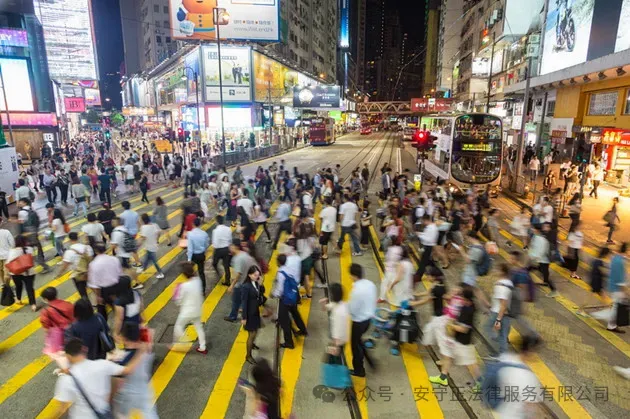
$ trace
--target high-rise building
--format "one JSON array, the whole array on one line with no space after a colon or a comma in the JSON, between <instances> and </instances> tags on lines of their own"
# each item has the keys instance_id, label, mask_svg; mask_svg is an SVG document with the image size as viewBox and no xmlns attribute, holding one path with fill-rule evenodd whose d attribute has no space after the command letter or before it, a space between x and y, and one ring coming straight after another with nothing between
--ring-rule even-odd
<instances>
[{"instance_id":1,"label":"high-rise building","mask_svg":"<svg viewBox=\"0 0 630 419\"><path fill-rule=\"evenodd\" d=\"M179 45L177 41L171 39L170 28L169 0L138 0L134 1L120 1L126 73L133 74L151 69L170 56L177 50Z\"/></svg>"},{"instance_id":2,"label":"high-rise building","mask_svg":"<svg viewBox=\"0 0 630 419\"><path fill-rule=\"evenodd\" d=\"M365 39L365 57L364 61L365 65L364 89L373 99L378 96L381 85L382 59L383 55L384 41L385 11L385 0L366 0L366 15L365 20L366 24Z\"/></svg>"},{"instance_id":3,"label":"high-rise building","mask_svg":"<svg viewBox=\"0 0 630 419\"><path fill-rule=\"evenodd\" d=\"M399 74L401 70L401 55L403 40L403 35L400 29L401 23L398 11L394 9L387 9L385 15L385 21L383 33L383 53L381 59L381 70L379 74L379 91L376 97L379 100L391 100L395 98L395 93L396 85L399 84Z\"/></svg>"},{"instance_id":4,"label":"high-rise building","mask_svg":"<svg viewBox=\"0 0 630 419\"><path fill-rule=\"evenodd\" d=\"M463 25L463 21L462 17L464 4L464 0L442 0L440 12L438 49L440 54L437 54L436 91L440 92L444 95L452 97L456 82L453 77L453 72L459 53L459 48L461 41L461 33Z\"/></svg>"},{"instance_id":5,"label":"high-rise building","mask_svg":"<svg viewBox=\"0 0 630 419\"><path fill-rule=\"evenodd\" d=\"M440 0L425 0L425 5L424 44L424 69L422 83L422 95L434 94L436 89L438 54L439 21L440 17Z\"/></svg>"}]
</instances>

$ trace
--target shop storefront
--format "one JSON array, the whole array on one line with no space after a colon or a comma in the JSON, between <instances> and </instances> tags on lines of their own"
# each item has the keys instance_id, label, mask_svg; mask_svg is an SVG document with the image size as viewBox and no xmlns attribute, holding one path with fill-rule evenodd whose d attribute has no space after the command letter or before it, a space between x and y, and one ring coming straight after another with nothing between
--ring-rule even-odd
<instances>
[{"instance_id":1,"label":"shop storefront","mask_svg":"<svg viewBox=\"0 0 630 419\"><path fill-rule=\"evenodd\" d=\"M593 160L601 162L606 171L606 182L613 184L626 186L628 183L628 176L630 173L630 131L612 128L605 128L600 130L596 129L590 133L590 139L593 149Z\"/></svg>"},{"instance_id":2,"label":"shop storefront","mask_svg":"<svg viewBox=\"0 0 630 419\"><path fill-rule=\"evenodd\" d=\"M250 138L254 133L252 121L252 106L231 106L225 105L223 111L224 131L225 135L226 151L235 151L240 148L250 148L251 144ZM221 110L219 106L216 106L206 106L206 118L207 124L204 137L210 144L212 150L221 150Z\"/></svg>"},{"instance_id":3,"label":"shop storefront","mask_svg":"<svg viewBox=\"0 0 630 419\"><path fill-rule=\"evenodd\" d=\"M11 112L10 115L12 134L8 127L6 112L2 112L2 120L4 132L8 143L14 145L16 152L21 153L24 159L28 160L41 158L41 152L43 144L46 143L54 150L59 144L58 131L59 133L57 116L53 113L27 113Z\"/></svg>"}]
</instances>

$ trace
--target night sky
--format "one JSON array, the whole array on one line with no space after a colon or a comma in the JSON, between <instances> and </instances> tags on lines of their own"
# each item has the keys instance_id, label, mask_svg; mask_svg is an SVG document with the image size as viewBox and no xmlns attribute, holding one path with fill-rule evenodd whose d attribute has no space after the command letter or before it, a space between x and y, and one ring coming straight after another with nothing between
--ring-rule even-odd
<instances>
[{"instance_id":1,"label":"night sky","mask_svg":"<svg viewBox=\"0 0 630 419\"><path fill-rule=\"evenodd\" d=\"M124 59L124 52L122 38L122 30L119 3L119 0L97 0L92 2L93 15L99 71L101 96L103 107L106 109L114 108L121 109L122 105L122 98L120 94L120 69ZM105 101L106 98L111 98L110 102ZM136 1L134 0L122 0L125 1Z\"/></svg>"},{"instance_id":2,"label":"night sky","mask_svg":"<svg viewBox=\"0 0 630 419\"><path fill-rule=\"evenodd\" d=\"M424 22L425 0L386 0L386 5L393 5L399 12L401 23L401 29L402 33L407 33L411 48L414 46L421 45L424 34Z\"/></svg>"}]
</instances>

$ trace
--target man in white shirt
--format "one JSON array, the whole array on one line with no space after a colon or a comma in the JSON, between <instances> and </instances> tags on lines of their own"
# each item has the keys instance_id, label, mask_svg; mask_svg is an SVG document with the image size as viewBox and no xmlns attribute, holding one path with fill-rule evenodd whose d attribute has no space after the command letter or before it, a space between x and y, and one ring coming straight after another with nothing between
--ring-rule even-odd
<instances>
[{"instance_id":1,"label":"man in white shirt","mask_svg":"<svg viewBox=\"0 0 630 419\"><path fill-rule=\"evenodd\" d=\"M604 171L599 164L595 164L592 174L592 189L589 195L589 197L595 197L595 199L598 199L598 188L600 184L604 179Z\"/></svg>"},{"instance_id":2,"label":"man in white shirt","mask_svg":"<svg viewBox=\"0 0 630 419\"><path fill-rule=\"evenodd\" d=\"M321 233L319 243L322 247L322 259L328 259L328 246L331 237L335 229L336 225L337 209L332 204L332 198L327 196L324 200L325 206L320 212L319 216L321 220Z\"/></svg>"},{"instance_id":3,"label":"man in white shirt","mask_svg":"<svg viewBox=\"0 0 630 419\"><path fill-rule=\"evenodd\" d=\"M369 328L371 319L374 315L376 309L377 295L377 289L375 284L364 277L363 268L354 262L350 267L350 275L353 281L353 286L349 297L348 306L352 322L351 331L351 342L353 370L351 372L352 376L365 377L365 369L363 363L364 356L371 368L375 368L374 361L370 358L362 340L362 336Z\"/></svg>"},{"instance_id":4,"label":"man in white shirt","mask_svg":"<svg viewBox=\"0 0 630 419\"><path fill-rule=\"evenodd\" d=\"M291 207L289 203L290 199L290 196L285 196L284 201L280 203L278 207L274 216L275 219L278 224L278 229L274 241L272 249L275 250L280 239L282 232L284 232L288 235L292 234L292 226L290 218L291 212Z\"/></svg>"},{"instance_id":5,"label":"man in white shirt","mask_svg":"<svg viewBox=\"0 0 630 419\"><path fill-rule=\"evenodd\" d=\"M300 280L298 276L294 276L295 272L295 267L290 266L287 255L280 253L277 257L277 262L278 270L271 295L279 299L278 306L278 321L283 331L284 342L280 346L286 349L294 349L294 344L292 334L291 317L300 331L295 335L302 336L307 336L308 334L306 327L297 308L297 304L286 304L283 298L285 287L287 286L286 281L295 281L299 285ZM295 255L299 260L299 256Z\"/></svg>"},{"instance_id":6,"label":"man in white shirt","mask_svg":"<svg viewBox=\"0 0 630 419\"><path fill-rule=\"evenodd\" d=\"M359 208L348 195L344 195L344 203L339 208L339 213L341 216L341 234L337 243L339 253L341 251L344 241L346 235L349 234L351 238L354 250L352 254L354 256L361 256L362 254L357 233L356 234L357 222L357 216L359 213Z\"/></svg>"},{"instance_id":7,"label":"man in white shirt","mask_svg":"<svg viewBox=\"0 0 630 419\"><path fill-rule=\"evenodd\" d=\"M311 191L311 187L308 187L304 192L302 196L302 204L303 208L307 211L308 216L311 216L313 212L313 208L312 201L313 201Z\"/></svg>"},{"instance_id":8,"label":"man in white shirt","mask_svg":"<svg viewBox=\"0 0 630 419\"><path fill-rule=\"evenodd\" d=\"M87 236L89 244L92 246L98 243L104 243L106 239L105 231L104 227L101 223L97 222L96 213L89 213L87 217L87 223L81 227L81 232Z\"/></svg>"},{"instance_id":9,"label":"man in white shirt","mask_svg":"<svg viewBox=\"0 0 630 419\"><path fill-rule=\"evenodd\" d=\"M418 269L416 273L418 278L422 278L427 267L428 266L433 263L431 258L433 249L438 243L439 231L437 225L432 222L430 215L425 213L422 217L422 223L424 227L423 232L417 233L424 250L422 254Z\"/></svg>"},{"instance_id":10,"label":"man in white shirt","mask_svg":"<svg viewBox=\"0 0 630 419\"><path fill-rule=\"evenodd\" d=\"M134 165L130 162L132 161L128 161L126 165L123 168L125 175L125 183L129 188L131 192L135 192L134 180L135 178L134 169Z\"/></svg>"},{"instance_id":11,"label":"man in white shirt","mask_svg":"<svg viewBox=\"0 0 630 419\"><path fill-rule=\"evenodd\" d=\"M113 307L113 299L118 293L118 287L119 277L123 274L121 263L116 257L105 254L105 246L101 244L97 244L94 248L96 256L90 263L88 269L88 273L87 286L93 290L97 296L97 306L98 312L106 318L107 313L104 305L108 304Z\"/></svg>"},{"instance_id":12,"label":"man in white shirt","mask_svg":"<svg viewBox=\"0 0 630 419\"><path fill-rule=\"evenodd\" d=\"M161 229L156 224L152 223L148 214L146 213L142 213L141 218L143 224L138 234L139 238L138 246L144 245L146 252L143 266L137 269L137 273L139 274L146 270L151 262L157 270L156 279L163 279L164 275L158 263L157 256L159 238L161 233Z\"/></svg>"},{"instance_id":13,"label":"man in white shirt","mask_svg":"<svg viewBox=\"0 0 630 419\"><path fill-rule=\"evenodd\" d=\"M245 212L246 213L248 218L251 220L253 213L254 204L252 200L250 199L249 198L249 192L246 188L242 188L242 196L241 198L237 200L237 208L242 207Z\"/></svg>"},{"instance_id":14,"label":"man in white shirt","mask_svg":"<svg viewBox=\"0 0 630 419\"><path fill-rule=\"evenodd\" d=\"M548 197L543 197L543 201L541 211L542 219L542 223L550 223L553 221L554 211L553 206L550 205Z\"/></svg>"},{"instance_id":15,"label":"man in white shirt","mask_svg":"<svg viewBox=\"0 0 630 419\"><path fill-rule=\"evenodd\" d=\"M15 200L18 201L23 198L26 198L30 200L31 198L30 196L31 192L30 188L26 185L26 183L25 179L20 179L19 178L18 183L20 185L16 190L14 196L15 196Z\"/></svg>"},{"instance_id":16,"label":"man in white shirt","mask_svg":"<svg viewBox=\"0 0 630 419\"><path fill-rule=\"evenodd\" d=\"M489 336L494 336L493 341L498 342L499 354L506 353L508 346L508 336L510 328L511 318L508 316L512 299L512 295L515 290L514 285L510 279L510 268L508 264L504 263L500 265L501 274L500 278L495 282L488 321L486 325L486 331Z\"/></svg>"},{"instance_id":17,"label":"man in white shirt","mask_svg":"<svg viewBox=\"0 0 630 419\"><path fill-rule=\"evenodd\" d=\"M534 155L530 161L528 165L529 171L530 169L530 177L531 181L535 181L540 170L540 161L536 155Z\"/></svg>"},{"instance_id":18,"label":"man in white shirt","mask_svg":"<svg viewBox=\"0 0 630 419\"><path fill-rule=\"evenodd\" d=\"M97 416L86 400L102 415L111 413L110 398L112 377L127 376L133 373L140 364L146 352L145 346L141 345L127 365L123 366L107 360L86 360L86 352L81 340L77 338L71 338L64 346L65 355L70 365L68 374L61 374L56 383L54 399L58 402L56 412L51 416L60 418L65 411L69 409L69 419L78 419L97 418Z\"/></svg>"},{"instance_id":19,"label":"man in white shirt","mask_svg":"<svg viewBox=\"0 0 630 419\"><path fill-rule=\"evenodd\" d=\"M226 286L230 285L231 278L230 265L231 260L230 249L233 237L231 228L225 225L224 224L224 219L222 215L216 215L216 227L212 230L211 243L214 249L213 255L212 264L217 276L217 279L221 277L218 268L219 261L222 261L225 277L222 284Z\"/></svg>"},{"instance_id":20,"label":"man in white shirt","mask_svg":"<svg viewBox=\"0 0 630 419\"><path fill-rule=\"evenodd\" d=\"M70 246L64 252L61 266L59 271L59 275L63 275L69 268L71 272L70 278L71 277L81 297L89 301L87 293L87 270L88 264L91 260L94 254L93 250L90 246L78 242L78 232L70 232L68 236L70 242Z\"/></svg>"}]
</instances>

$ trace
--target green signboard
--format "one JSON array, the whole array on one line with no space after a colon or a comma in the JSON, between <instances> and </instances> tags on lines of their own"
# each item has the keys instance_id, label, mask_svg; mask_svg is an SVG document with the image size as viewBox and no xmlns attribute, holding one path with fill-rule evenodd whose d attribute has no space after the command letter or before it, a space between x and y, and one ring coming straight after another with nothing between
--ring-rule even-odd
<instances>
[{"instance_id":1,"label":"green signboard","mask_svg":"<svg viewBox=\"0 0 630 419\"><path fill-rule=\"evenodd\" d=\"M342 118L342 116L341 111L329 111L329 117L330 117L336 120L336 121L340 121Z\"/></svg>"}]
</instances>

